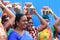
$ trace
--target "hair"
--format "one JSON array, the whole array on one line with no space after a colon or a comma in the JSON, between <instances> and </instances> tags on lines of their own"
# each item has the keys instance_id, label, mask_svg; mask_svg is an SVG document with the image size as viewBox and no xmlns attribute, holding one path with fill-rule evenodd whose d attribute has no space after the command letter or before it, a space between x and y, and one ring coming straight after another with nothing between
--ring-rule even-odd
<instances>
[{"instance_id":1,"label":"hair","mask_svg":"<svg viewBox=\"0 0 60 40\"><path fill-rule=\"evenodd\" d=\"M5 19L9 16L4 15L6 16L2 16L2 24L4 24L4 22L8 21Z\"/></svg>"},{"instance_id":2,"label":"hair","mask_svg":"<svg viewBox=\"0 0 60 40\"><path fill-rule=\"evenodd\" d=\"M19 22L22 16L24 16L24 14L17 13L16 15L15 22L14 28L18 27L17 26L16 22Z\"/></svg>"},{"instance_id":3,"label":"hair","mask_svg":"<svg viewBox=\"0 0 60 40\"><path fill-rule=\"evenodd\" d=\"M29 20L33 18L31 17L32 18L28 17L27 17L27 21L29 21Z\"/></svg>"},{"instance_id":4,"label":"hair","mask_svg":"<svg viewBox=\"0 0 60 40\"><path fill-rule=\"evenodd\" d=\"M8 19L5 19L9 17L5 15L3 16L2 17L2 24L4 25L6 21L7 23ZM13 28L12 27L11 23L6 29L7 32L9 29L9 28ZM4 27L4 26L3 25L3 27Z\"/></svg>"},{"instance_id":5,"label":"hair","mask_svg":"<svg viewBox=\"0 0 60 40\"><path fill-rule=\"evenodd\" d=\"M47 15L42 15L43 19L48 19L49 21L49 16Z\"/></svg>"}]
</instances>

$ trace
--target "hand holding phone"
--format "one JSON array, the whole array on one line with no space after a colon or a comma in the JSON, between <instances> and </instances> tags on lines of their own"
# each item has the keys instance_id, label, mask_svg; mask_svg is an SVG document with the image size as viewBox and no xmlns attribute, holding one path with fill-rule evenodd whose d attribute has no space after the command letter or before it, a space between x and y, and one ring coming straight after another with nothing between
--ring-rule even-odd
<instances>
[{"instance_id":1,"label":"hand holding phone","mask_svg":"<svg viewBox=\"0 0 60 40\"><path fill-rule=\"evenodd\" d=\"M41 11L42 11L42 14L45 15L50 13L49 7L48 6L44 6Z\"/></svg>"}]
</instances>

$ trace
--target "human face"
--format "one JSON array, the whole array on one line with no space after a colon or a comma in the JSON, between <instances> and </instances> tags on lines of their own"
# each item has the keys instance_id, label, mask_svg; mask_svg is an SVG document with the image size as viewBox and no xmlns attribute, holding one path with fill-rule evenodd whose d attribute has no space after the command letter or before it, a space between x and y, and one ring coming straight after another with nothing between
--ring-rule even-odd
<instances>
[{"instance_id":1,"label":"human face","mask_svg":"<svg viewBox=\"0 0 60 40\"><path fill-rule=\"evenodd\" d=\"M19 28L24 30L25 28L26 30L27 24L27 18L24 14L24 17L23 15L17 25Z\"/></svg>"},{"instance_id":2,"label":"human face","mask_svg":"<svg viewBox=\"0 0 60 40\"><path fill-rule=\"evenodd\" d=\"M28 25L32 27L33 26L33 22L31 18L28 22L30 24Z\"/></svg>"},{"instance_id":3,"label":"human face","mask_svg":"<svg viewBox=\"0 0 60 40\"><path fill-rule=\"evenodd\" d=\"M28 30L32 30L33 24L33 22L31 18L28 22Z\"/></svg>"},{"instance_id":4,"label":"human face","mask_svg":"<svg viewBox=\"0 0 60 40\"><path fill-rule=\"evenodd\" d=\"M4 19L3 24L4 28L6 28L6 30L10 28L8 27L10 26L9 24L10 24L9 19L9 17L8 17ZM8 26L5 25L8 24L9 25L9 26Z\"/></svg>"}]
</instances>

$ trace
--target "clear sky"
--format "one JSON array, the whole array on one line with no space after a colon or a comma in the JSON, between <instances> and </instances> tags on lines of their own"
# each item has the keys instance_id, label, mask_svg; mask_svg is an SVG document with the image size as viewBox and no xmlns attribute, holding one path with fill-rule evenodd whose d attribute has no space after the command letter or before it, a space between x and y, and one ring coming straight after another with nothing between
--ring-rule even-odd
<instances>
[{"instance_id":1,"label":"clear sky","mask_svg":"<svg viewBox=\"0 0 60 40\"><path fill-rule=\"evenodd\" d=\"M43 6L49 6L59 18L60 16L60 7L59 3L60 5L60 0L8 0L13 3L13 2L16 3L14 2L19 2L23 5L21 6L24 6L24 3L27 2L32 2L34 6L35 7L37 12L41 15L41 11L40 11ZM40 23L39 18L38 20L37 16L33 15L33 19L35 27L36 25L37 27ZM54 21L54 18L50 15L49 14L50 20L50 25L53 25Z\"/></svg>"}]
</instances>

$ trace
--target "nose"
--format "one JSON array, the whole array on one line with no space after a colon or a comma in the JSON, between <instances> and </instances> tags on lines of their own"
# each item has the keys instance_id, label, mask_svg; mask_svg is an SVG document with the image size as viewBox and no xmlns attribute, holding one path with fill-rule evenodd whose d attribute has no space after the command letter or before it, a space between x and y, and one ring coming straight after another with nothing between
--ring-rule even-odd
<instances>
[{"instance_id":1,"label":"nose","mask_svg":"<svg viewBox=\"0 0 60 40\"><path fill-rule=\"evenodd\" d=\"M25 23L26 24L28 24L27 20Z\"/></svg>"}]
</instances>

